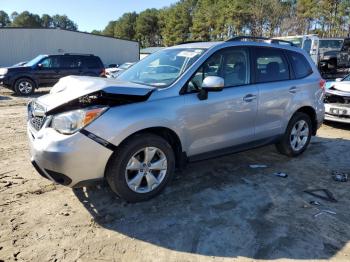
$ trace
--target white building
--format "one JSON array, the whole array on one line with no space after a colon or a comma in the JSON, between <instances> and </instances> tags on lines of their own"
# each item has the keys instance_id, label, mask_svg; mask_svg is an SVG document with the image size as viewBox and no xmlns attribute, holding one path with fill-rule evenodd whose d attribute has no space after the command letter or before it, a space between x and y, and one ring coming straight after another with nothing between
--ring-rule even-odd
<instances>
[{"instance_id":1,"label":"white building","mask_svg":"<svg viewBox=\"0 0 350 262\"><path fill-rule=\"evenodd\" d=\"M39 28L6 28L0 28L0 67L5 66L9 66L24 61L28 61L40 54L59 54L70 53L93 54L99 56L105 65L114 64L121 64L125 62L135 62L139 60L139 44L138 42L103 36L87 33L77 31L73 31L61 29Z\"/></svg>"}]
</instances>

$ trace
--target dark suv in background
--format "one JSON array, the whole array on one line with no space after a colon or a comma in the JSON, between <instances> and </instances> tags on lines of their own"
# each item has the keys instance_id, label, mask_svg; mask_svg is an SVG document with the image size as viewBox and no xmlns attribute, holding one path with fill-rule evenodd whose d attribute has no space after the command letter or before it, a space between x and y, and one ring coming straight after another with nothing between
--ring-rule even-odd
<instances>
[{"instance_id":1,"label":"dark suv in background","mask_svg":"<svg viewBox=\"0 0 350 262\"><path fill-rule=\"evenodd\" d=\"M329 41L327 42L333 41L333 43L336 43L333 48L329 48L332 49L325 52L324 52L322 56L320 56L319 68L322 73L337 73L337 70L343 68L349 68L350 66L350 38L347 38L343 39L327 39L322 41ZM321 50L321 46L320 44L320 48ZM320 43L322 40L321 38Z\"/></svg>"},{"instance_id":2,"label":"dark suv in background","mask_svg":"<svg viewBox=\"0 0 350 262\"><path fill-rule=\"evenodd\" d=\"M35 89L41 86L53 86L62 77L70 75L93 76L102 76L104 72L104 66L101 60L98 56L81 54L65 54L61 55L40 55L22 66L14 66L0 69L0 84L15 91L19 95L29 95L33 93Z\"/></svg>"}]
</instances>

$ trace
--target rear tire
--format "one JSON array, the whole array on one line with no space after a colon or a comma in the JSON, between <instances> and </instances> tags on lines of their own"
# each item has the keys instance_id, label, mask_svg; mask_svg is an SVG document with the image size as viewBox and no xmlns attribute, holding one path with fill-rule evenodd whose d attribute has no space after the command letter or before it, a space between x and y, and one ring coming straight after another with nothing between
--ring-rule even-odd
<instances>
[{"instance_id":1,"label":"rear tire","mask_svg":"<svg viewBox=\"0 0 350 262\"><path fill-rule=\"evenodd\" d=\"M306 113L298 112L293 115L288 125L285 133L280 141L276 145L277 150L281 153L290 157L294 157L298 156L303 153L306 149L310 142L311 137L312 133L312 123L310 118Z\"/></svg>"},{"instance_id":2,"label":"rear tire","mask_svg":"<svg viewBox=\"0 0 350 262\"><path fill-rule=\"evenodd\" d=\"M171 179L174 173L175 167L175 158L173 150L169 143L161 137L148 133L135 136L121 145L111 158L106 169L106 178L108 183L113 191L128 202L136 202L148 200L160 193Z\"/></svg>"},{"instance_id":3,"label":"rear tire","mask_svg":"<svg viewBox=\"0 0 350 262\"><path fill-rule=\"evenodd\" d=\"M35 82L28 78L21 78L17 80L14 85L14 90L17 95L22 96L27 96L33 94L36 87Z\"/></svg>"}]
</instances>

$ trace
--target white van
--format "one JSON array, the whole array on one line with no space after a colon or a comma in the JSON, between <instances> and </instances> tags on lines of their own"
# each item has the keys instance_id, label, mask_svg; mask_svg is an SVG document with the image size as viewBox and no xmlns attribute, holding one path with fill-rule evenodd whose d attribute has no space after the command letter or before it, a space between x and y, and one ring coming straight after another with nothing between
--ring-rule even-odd
<instances>
[{"instance_id":1,"label":"white van","mask_svg":"<svg viewBox=\"0 0 350 262\"><path fill-rule=\"evenodd\" d=\"M292 36L276 37L275 39L285 40L291 42L298 47L302 48L303 49L309 54L316 65L318 64L319 56L319 37L316 35L298 35L296 36Z\"/></svg>"}]
</instances>

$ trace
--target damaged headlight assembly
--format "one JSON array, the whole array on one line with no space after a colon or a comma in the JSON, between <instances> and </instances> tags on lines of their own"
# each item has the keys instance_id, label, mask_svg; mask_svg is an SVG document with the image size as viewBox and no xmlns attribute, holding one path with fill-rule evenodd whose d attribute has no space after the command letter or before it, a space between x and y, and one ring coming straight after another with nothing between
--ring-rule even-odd
<instances>
[{"instance_id":1,"label":"damaged headlight assembly","mask_svg":"<svg viewBox=\"0 0 350 262\"><path fill-rule=\"evenodd\" d=\"M74 110L57 114L53 116L51 123L51 127L61 134L69 135L74 133L85 127L107 111L108 107L99 107L93 106L95 107L89 107L87 108Z\"/></svg>"}]
</instances>

